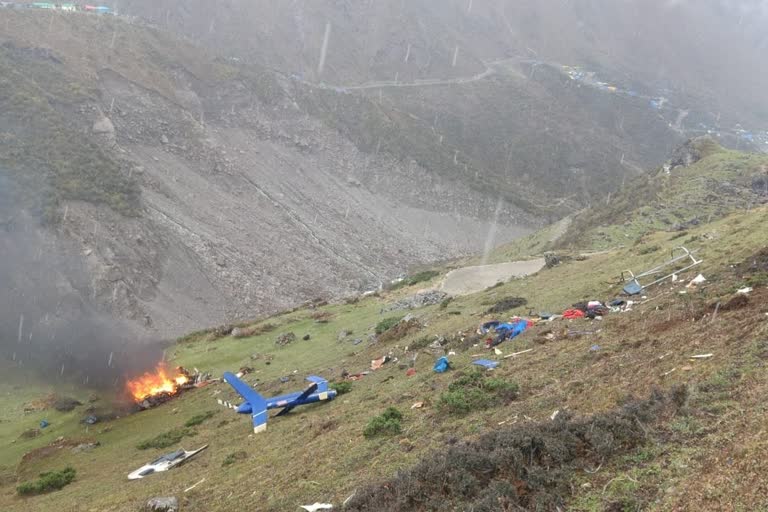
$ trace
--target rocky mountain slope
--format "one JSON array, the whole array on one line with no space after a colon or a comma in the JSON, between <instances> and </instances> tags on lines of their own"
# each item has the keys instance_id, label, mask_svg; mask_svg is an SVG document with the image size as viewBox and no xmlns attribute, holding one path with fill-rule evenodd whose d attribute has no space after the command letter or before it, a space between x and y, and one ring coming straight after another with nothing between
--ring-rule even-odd
<instances>
[{"instance_id":1,"label":"rocky mountain slope","mask_svg":"<svg viewBox=\"0 0 768 512\"><path fill-rule=\"evenodd\" d=\"M759 147L768 148L767 69L760 54L767 42L758 22L767 18L759 4L750 2L617 2L593 0L587 2L478 0L357 2L349 1L285 2L278 5L264 1L193 2L129 0L120 8L160 27L189 36L233 59L258 62L313 90L312 111L328 124L344 132L364 151L379 149L395 155L409 154L432 173L454 176L479 190L493 191L550 220L584 206L615 189L643 168L655 166L685 138L708 133L720 135L722 144L752 150L754 137L760 132ZM563 70L566 65L591 78L591 87ZM362 94L372 105L360 104Z\"/></svg>"},{"instance_id":2,"label":"rocky mountain slope","mask_svg":"<svg viewBox=\"0 0 768 512\"><path fill-rule=\"evenodd\" d=\"M378 287L411 265L467 253L484 243L494 217L498 220L497 240L509 240L538 222L521 209L476 192L464 184L429 173L408 158L362 153L354 144L306 112L286 85L264 70L228 65L173 37L117 19L92 16L0 11L1 155L3 173L20 191L6 198L4 225L11 235L35 230L49 247L72 246L77 266L87 280L69 291L101 313L136 322L153 335L170 336L201 326L277 310L317 296L334 297ZM33 269L19 266L9 299L13 321L3 325L9 338L15 340L16 319L27 305L25 283ZM43 241L34 243L7 265L32 262ZM73 279L68 267L55 265L64 283ZM25 220L13 213L24 208Z\"/></svg>"}]
</instances>

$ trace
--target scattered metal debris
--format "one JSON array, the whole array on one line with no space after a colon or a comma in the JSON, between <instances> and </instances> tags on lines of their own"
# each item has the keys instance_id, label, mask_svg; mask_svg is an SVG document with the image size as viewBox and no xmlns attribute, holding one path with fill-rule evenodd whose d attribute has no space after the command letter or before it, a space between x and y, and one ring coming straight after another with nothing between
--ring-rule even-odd
<instances>
[{"instance_id":1,"label":"scattered metal debris","mask_svg":"<svg viewBox=\"0 0 768 512\"><path fill-rule=\"evenodd\" d=\"M128 479L133 480L140 479L158 472L163 472L171 469L184 463L188 460L206 449L209 445L205 445L198 449L191 451L186 451L182 449L166 454L134 471L128 475Z\"/></svg>"}]
</instances>

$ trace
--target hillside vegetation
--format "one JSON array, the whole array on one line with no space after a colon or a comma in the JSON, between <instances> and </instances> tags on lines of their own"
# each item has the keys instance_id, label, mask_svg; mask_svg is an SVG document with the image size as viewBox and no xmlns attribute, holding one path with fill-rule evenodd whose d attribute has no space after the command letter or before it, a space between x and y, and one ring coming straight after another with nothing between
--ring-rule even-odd
<instances>
[{"instance_id":1,"label":"hillside vegetation","mask_svg":"<svg viewBox=\"0 0 768 512\"><path fill-rule=\"evenodd\" d=\"M167 35L107 17L55 14L49 17L40 12L16 12L5 9L0 12L5 28L0 38L0 164L22 187L28 197L27 203L39 208L48 220L55 220L62 214L57 209L62 200L79 200L106 205L122 215L135 216L140 214L140 186L130 172L133 165L114 151L115 138L93 136L92 125L108 112L94 111L94 106L102 101L98 74L110 70L173 101L176 89L172 76L175 71L182 69L210 87L225 80L244 78L252 81L253 88L266 98L276 95L276 85L253 70L240 71L215 61L200 51Z\"/></svg>"},{"instance_id":2,"label":"hillside vegetation","mask_svg":"<svg viewBox=\"0 0 768 512\"><path fill-rule=\"evenodd\" d=\"M644 235L658 231L666 231L676 235L681 244L689 240L687 230L705 224L738 210L748 210L765 202L768 197L764 187L768 180L768 156L763 154L743 153L724 149L708 137L690 140L676 152L674 157L663 166L628 181L622 189L606 195L605 199L559 223L515 242L495 249L490 258L491 262L508 261L548 251L559 251L567 254L582 251L601 251L642 243ZM682 163L686 155L693 157L687 165Z\"/></svg>"},{"instance_id":3,"label":"hillside vegetation","mask_svg":"<svg viewBox=\"0 0 768 512\"><path fill-rule=\"evenodd\" d=\"M589 512L608 510L759 510L764 504L763 476L768 467L764 429L768 319L768 260L764 229L768 216L760 191L739 188L739 195L708 198L708 207L718 212L686 227L685 236L652 223L639 232L632 223L598 224L628 242L610 251L568 260L556 267L445 303L411 311L419 326L385 342L368 338L383 319L397 315L384 307L426 286L422 283L354 301L302 308L253 323L250 337L221 336L214 330L190 335L166 352L173 363L219 374L248 365L255 370L245 378L266 396L300 389L304 375L317 374L336 381L369 368L371 361L387 354L399 359L351 384L351 390L330 403L299 408L285 417L271 418L266 432L253 437L249 418L216 406L216 398L238 401L231 388L222 383L191 391L160 407L87 427L78 423L84 412L23 412L21 403L48 392L49 387L9 368L2 384L4 411L0 431L4 478L0 499L2 510L81 510L135 511L151 496L177 495L186 511L249 509L281 511L316 502L330 502L345 510L456 510L473 504L477 510L569 510ZM562 310L587 299L611 300L620 294L622 270L651 268L682 242L704 262L697 268L650 290L628 312L608 314L605 319L544 322L500 346L502 356L483 350L484 338L473 334L489 307L509 297L526 298L527 305L500 316ZM667 182L695 208L703 192L698 181L721 187L755 173L756 157L716 150L694 165L672 170ZM171 448L140 450L136 446L173 430L186 432L176 447L193 448L209 443L208 450L180 468L129 484L126 474ZM41 473L72 466L78 478L58 492L27 498L15 496L16 481L31 481ZM552 236L548 230L503 250L521 257L542 254ZM574 222L569 247L592 250L592 226ZM500 362L498 369L482 374L470 363L480 355ZM435 360L449 350L452 369L440 375L431 371ZM626 211L649 208L668 190L663 187ZM20 436L44 418L52 422L37 438ZM74 453L71 447L88 439L101 442L96 449ZM290 331L297 336L291 344L276 346L277 337ZM191 420L214 407L214 416L188 428ZM685 286L699 272L708 278L702 286ZM100 404L107 407L111 392L103 391ZM735 293L746 285L754 290L745 296ZM372 422L382 427L364 434ZM405 374L412 364L416 375Z\"/></svg>"},{"instance_id":4,"label":"hillside vegetation","mask_svg":"<svg viewBox=\"0 0 768 512\"><path fill-rule=\"evenodd\" d=\"M59 215L58 208L60 200L79 200L105 204L125 215L136 215L139 210L140 191L137 183L128 177L127 173L108 151L90 139L81 127L72 126L66 115L84 102L93 101L93 90L65 75L57 58L45 50L21 49L8 44L0 46L0 164L21 187L27 197L25 203L40 211L48 221L55 221Z\"/></svg>"}]
</instances>

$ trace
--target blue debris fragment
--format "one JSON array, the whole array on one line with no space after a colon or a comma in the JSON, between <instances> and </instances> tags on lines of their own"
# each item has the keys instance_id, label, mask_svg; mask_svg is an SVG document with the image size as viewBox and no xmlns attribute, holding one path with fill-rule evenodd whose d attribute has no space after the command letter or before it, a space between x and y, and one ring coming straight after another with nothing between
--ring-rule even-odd
<instances>
[{"instance_id":1,"label":"blue debris fragment","mask_svg":"<svg viewBox=\"0 0 768 512\"><path fill-rule=\"evenodd\" d=\"M436 373L443 373L450 369L450 363L447 357L443 356L437 360L433 368Z\"/></svg>"},{"instance_id":2,"label":"blue debris fragment","mask_svg":"<svg viewBox=\"0 0 768 512\"><path fill-rule=\"evenodd\" d=\"M49 426L50 424L47 420L43 419L44 420L41 420L39 425L41 429L43 429Z\"/></svg>"},{"instance_id":3,"label":"blue debris fragment","mask_svg":"<svg viewBox=\"0 0 768 512\"><path fill-rule=\"evenodd\" d=\"M473 361L473 364L476 365L484 367L490 370L495 368L499 366L499 362L485 359L479 359L481 360L477 360Z\"/></svg>"},{"instance_id":4,"label":"blue debris fragment","mask_svg":"<svg viewBox=\"0 0 768 512\"><path fill-rule=\"evenodd\" d=\"M590 349L591 352L596 352L602 349L601 348L599 345L596 344L590 347Z\"/></svg>"},{"instance_id":5,"label":"blue debris fragment","mask_svg":"<svg viewBox=\"0 0 768 512\"><path fill-rule=\"evenodd\" d=\"M496 339L487 345L491 348L496 346L508 339L513 339L528 329L529 325L528 320L520 319L510 323L501 323L496 326L495 330L498 335Z\"/></svg>"}]
</instances>

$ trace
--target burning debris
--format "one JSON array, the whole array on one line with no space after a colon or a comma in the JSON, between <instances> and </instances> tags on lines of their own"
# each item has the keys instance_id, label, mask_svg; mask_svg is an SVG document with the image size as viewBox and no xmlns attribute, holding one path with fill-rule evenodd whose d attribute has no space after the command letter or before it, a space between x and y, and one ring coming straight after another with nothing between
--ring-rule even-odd
<instances>
[{"instance_id":1,"label":"burning debris","mask_svg":"<svg viewBox=\"0 0 768 512\"><path fill-rule=\"evenodd\" d=\"M184 391L203 385L211 381L210 374L197 371L193 373L182 367L177 367L170 373L163 363L159 363L154 373L145 372L142 376L126 381L126 390L141 409L148 409L166 402L179 395Z\"/></svg>"}]
</instances>

